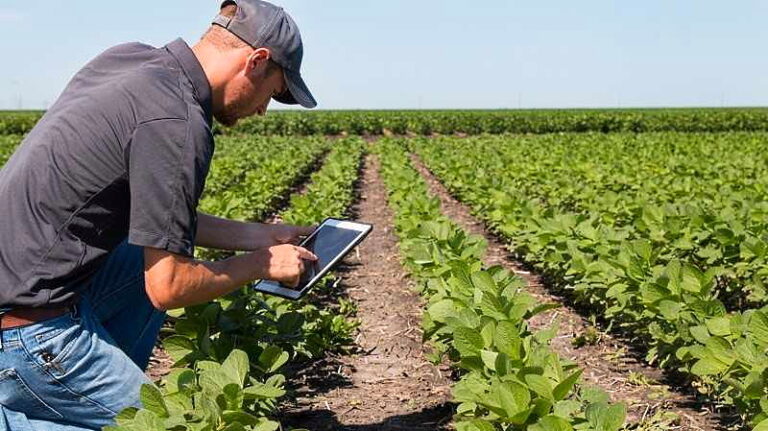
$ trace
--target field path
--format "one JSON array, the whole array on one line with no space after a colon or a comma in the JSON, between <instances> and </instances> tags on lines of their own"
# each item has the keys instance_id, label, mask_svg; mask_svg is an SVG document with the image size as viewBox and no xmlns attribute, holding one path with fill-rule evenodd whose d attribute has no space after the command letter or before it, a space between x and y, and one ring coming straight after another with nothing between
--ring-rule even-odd
<instances>
[{"instance_id":1,"label":"field path","mask_svg":"<svg viewBox=\"0 0 768 431\"><path fill-rule=\"evenodd\" d=\"M603 332L595 333L597 337L596 343L576 348L572 342L575 335L585 334L591 325L573 309L565 305L557 309L536 316L529 322L534 330L549 327L556 319L559 323L558 334L552 342L553 349L560 355L577 363L584 371L581 379L584 384L598 386L610 393L613 401L626 403L628 407L628 422L632 423L644 421L659 424L667 421L657 416L656 420L650 420L658 412L674 412L681 419L669 424L670 428L650 428L695 431L722 429L719 421L709 412L698 409L695 398L663 383L664 377L660 370L646 365L632 357L627 346L620 341ZM487 231L483 223L473 216L467 206L454 199L444 186L423 164L417 156L413 156L414 165L426 180L431 192L440 199L443 213L457 223L469 233L482 236L489 242L485 262L490 265L500 265L515 273L527 282L527 291L543 302L564 303L564 299L549 293L545 287L541 277L524 269L521 263L514 260L505 245Z\"/></svg>"},{"instance_id":2,"label":"field path","mask_svg":"<svg viewBox=\"0 0 768 431\"><path fill-rule=\"evenodd\" d=\"M374 230L361 245L357 256L353 253L345 263L342 287L357 306L361 326L357 341L360 350L354 355L325 359L291 378L298 395L294 403L285 403L280 419L285 427L303 427L314 431L333 430L343 431L438 430L448 427L452 414L450 399L450 381L446 376L447 371L431 364L424 358L421 327L422 303L418 295L408 289L409 282L399 261L399 251L393 230L393 216L387 205L385 189L378 174L378 163L374 156L367 156L361 185L361 198L352 210L359 220L374 224Z\"/></svg>"}]
</instances>

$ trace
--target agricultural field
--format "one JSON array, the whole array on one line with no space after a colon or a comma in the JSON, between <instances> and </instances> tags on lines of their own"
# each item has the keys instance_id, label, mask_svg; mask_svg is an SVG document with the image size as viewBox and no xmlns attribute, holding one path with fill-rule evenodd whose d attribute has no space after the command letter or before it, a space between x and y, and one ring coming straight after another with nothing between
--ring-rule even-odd
<instances>
[{"instance_id":1,"label":"agricultural field","mask_svg":"<svg viewBox=\"0 0 768 431\"><path fill-rule=\"evenodd\" d=\"M565 431L768 430L768 109L669 109L664 110L280 112L227 129L217 127L216 150L200 210L238 220L312 225L331 215L372 222L375 231L344 264L305 300L290 301L242 290L212 303L171 312L148 373L155 383L142 389L143 408L122 411L113 430L354 430ZM42 113L0 113L0 164L5 162ZM198 257L217 260L226 254L200 248Z\"/></svg>"},{"instance_id":2,"label":"agricultural field","mask_svg":"<svg viewBox=\"0 0 768 431\"><path fill-rule=\"evenodd\" d=\"M216 127L216 134L246 133L264 135L372 135L393 134L397 135L464 134L501 134L508 133L533 134L579 132L640 132L663 131L699 132L768 131L768 108L682 108L678 109L575 109L563 110L543 109L539 110L399 111L271 111L267 117L243 120L235 128ZM27 132L43 114L38 111L10 111L0 115L0 134L22 134Z\"/></svg>"}]
</instances>

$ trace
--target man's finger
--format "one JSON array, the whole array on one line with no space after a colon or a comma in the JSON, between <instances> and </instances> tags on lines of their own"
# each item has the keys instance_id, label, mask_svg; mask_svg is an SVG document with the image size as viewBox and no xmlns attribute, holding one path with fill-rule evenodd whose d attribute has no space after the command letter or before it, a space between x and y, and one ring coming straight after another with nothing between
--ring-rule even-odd
<instances>
[{"instance_id":1,"label":"man's finger","mask_svg":"<svg viewBox=\"0 0 768 431\"><path fill-rule=\"evenodd\" d=\"M314 254L308 250L302 247L296 247L297 252L298 251L299 255L301 258L313 261L317 261L318 257Z\"/></svg>"}]
</instances>

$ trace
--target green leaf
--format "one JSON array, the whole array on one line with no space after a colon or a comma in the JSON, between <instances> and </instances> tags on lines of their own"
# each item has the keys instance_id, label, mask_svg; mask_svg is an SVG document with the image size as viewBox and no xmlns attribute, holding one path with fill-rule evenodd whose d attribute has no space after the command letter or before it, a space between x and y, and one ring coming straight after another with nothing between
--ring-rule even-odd
<instances>
[{"instance_id":1,"label":"green leaf","mask_svg":"<svg viewBox=\"0 0 768 431\"><path fill-rule=\"evenodd\" d=\"M229 423L238 422L243 425L247 426L251 426L255 425L259 423L259 418L248 413L243 411L226 411L222 413L222 418L225 423Z\"/></svg>"},{"instance_id":2,"label":"green leaf","mask_svg":"<svg viewBox=\"0 0 768 431\"><path fill-rule=\"evenodd\" d=\"M161 418L152 411L142 409L137 412L133 422L132 427L134 429L146 431L165 431L165 427Z\"/></svg>"},{"instance_id":3,"label":"green leaf","mask_svg":"<svg viewBox=\"0 0 768 431\"><path fill-rule=\"evenodd\" d=\"M573 389L578 381L583 371L582 369L578 369L578 370L559 383L553 390L553 395L556 401L564 400Z\"/></svg>"},{"instance_id":4,"label":"green leaf","mask_svg":"<svg viewBox=\"0 0 768 431\"><path fill-rule=\"evenodd\" d=\"M606 403L595 403L588 406L585 413L587 419L591 426L597 431L617 431L623 426L626 415L626 406L623 404L610 405Z\"/></svg>"},{"instance_id":5,"label":"green leaf","mask_svg":"<svg viewBox=\"0 0 768 431\"><path fill-rule=\"evenodd\" d=\"M247 431L245 427L245 426L238 422L236 422L225 426L222 430L223 431Z\"/></svg>"},{"instance_id":6,"label":"green leaf","mask_svg":"<svg viewBox=\"0 0 768 431\"><path fill-rule=\"evenodd\" d=\"M714 337L714 336L707 340L706 346L707 350L716 358L727 365L732 364L735 358L733 346L727 341L720 337Z\"/></svg>"},{"instance_id":7,"label":"green leaf","mask_svg":"<svg viewBox=\"0 0 768 431\"><path fill-rule=\"evenodd\" d=\"M580 390L580 397L585 401L590 404L595 403L605 403L607 404L610 400L608 393L598 387L594 386L583 386Z\"/></svg>"},{"instance_id":8,"label":"green leaf","mask_svg":"<svg viewBox=\"0 0 768 431\"><path fill-rule=\"evenodd\" d=\"M285 390L281 388L263 384L258 383L252 386L246 387L243 391L244 395L246 399L272 399L281 397L285 395Z\"/></svg>"},{"instance_id":9,"label":"green leaf","mask_svg":"<svg viewBox=\"0 0 768 431\"><path fill-rule=\"evenodd\" d=\"M581 403L575 400L564 400L556 403L553 408L553 412L556 416L565 417L570 417L582 408Z\"/></svg>"},{"instance_id":10,"label":"green leaf","mask_svg":"<svg viewBox=\"0 0 768 431\"><path fill-rule=\"evenodd\" d=\"M193 409L192 398L192 394L188 395L182 392L177 392L166 395L164 399L169 412L170 416L182 415L187 412Z\"/></svg>"},{"instance_id":11,"label":"green leaf","mask_svg":"<svg viewBox=\"0 0 768 431\"><path fill-rule=\"evenodd\" d=\"M528 431L572 431L573 429L570 423L566 420L562 418L557 416L550 415L542 418L535 424L527 428Z\"/></svg>"},{"instance_id":12,"label":"green leaf","mask_svg":"<svg viewBox=\"0 0 768 431\"><path fill-rule=\"evenodd\" d=\"M215 399L209 396L204 393L197 398L196 405L196 410L199 409L206 421L212 423L217 423L220 419L223 412L221 408L215 400Z\"/></svg>"},{"instance_id":13,"label":"green leaf","mask_svg":"<svg viewBox=\"0 0 768 431\"><path fill-rule=\"evenodd\" d=\"M471 420L464 420L456 423L456 431L496 431L496 429L492 423L481 419L473 419Z\"/></svg>"},{"instance_id":14,"label":"green leaf","mask_svg":"<svg viewBox=\"0 0 768 431\"><path fill-rule=\"evenodd\" d=\"M304 322L304 316L300 313L294 312L290 312L281 315L278 319L277 324L278 333L282 335L292 334L300 330Z\"/></svg>"},{"instance_id":15,"label":"green leaf","mask_svg":"<svg viewBox=\"0 0 768 431\"><path fill-rule=\"evenodd\" d=\"M668 320L675 320L678 318L681 307L679 303L669 300L663 300L658 303L658 308L663 317Z\"/></svg>"},{"instance_id":16,"label":"green leaf","mask_svg":"<svg viewBox=\"0 0 768 431\"><path fill-rule=\"evenodd\" d=\"M553 403L556 401L555 399L550 381L545 377L540 375L534 374L530 374L525 376L525 381L536 394L549 401Z\"/></svg>"},{"instance_id":17,"label":"green leaf","mask_svg":"<svg viewBox=\"0 0 768 431\"><path fill-rule=\"evenodd\" d=\"M279 422L272 421L264 418L260 418L258 423L254 426L253 431L277 431L280 426Z\"/></svg>"},{"instance_id":18,"label":"green leaf","mask_svg":"<svg viewBox=\"0 0 768 431\"><path fill-rule=\"evenodd\" d=\"M186 337L178 335L174 335L168 337L163 340L163 348L175 362L179 362L187 355L196 350L195 345L193 341Z\"/></svg>"},{"instance_id":19,"label":"green leaf","mask_svg":"<svg viewBox=\"0 0 768 431\"><path fill-rule=\"evenodd\" d=\"M289 354L278 347L273 345L268 345L260 355L258 359L259 363L266 373L274 373L287 362L289 358Z\"/></svg>"},{"instance_id":20,"label":"green leaf","mask_svg":"<svg viewBox=\"0 0 768 431\"><path fill-rule=\"evenodd\" d=\"M454 317L457 312L452 300L448 299L445 299L435 303L428 307L427 311L433 320L437 322L445 323L449 317Z\"/></svg>"},{"instance_id":21,"label":"green leaf","mask_svg":"<svg viewBox=\"0 0 768 431\"><path fill-rule=\"evenodd\" d=\"M719 374L728 369L728 365L714 358L708 357L699 360L692 366L691 371L694 375L699 376L715 375Z\"/></svg>"},{"instance_id":22,"label":"green leaf","mask_svg":"<svg viewBox=\"0 0 768 431\"><path fill-rule=\"evenodd\" d=\"M726 317L714 317L716 318L707 319L705 323L707 328L712 335L719 336L727 336L731 334L730 325L730 319Z\"/></svg>"},{"instance_id":23,"label":"green leaf","mask_svg":"<svg viewBox=\"0 0 768 431\"><path fill-rule=\"evenodd\" d=\"M151 384L143 384L140 389L140 397L143 407L157 415L158 417L167 418L169 415L168 409L163 398L163 395L157 387Z\"/></svg>"},{"instance_id":24,"label":"green leaf","mask_svg":"<svg viewBox=\"0 0 768 431\"><path fill-rule=\"evenodd\" d=\"M194 372L189 369L173 369L165 379L165 386L168 393L180 392L189 393L193 392L194 388L196 385L196 377Z\"/></svg>"},{"instance_id":25,"label":"green leaf","mask_svg":"<svg viewBox=\"0 0 768 431\"><path fill-rule=\"evenodd\" d=\"M707 327L703 325L689 327L689 331L696 341L704 345L710 337L710 333Z\"/></svg>"},{"instance_id":26,"label":"green leaf","mask_svg":"<svg viewBox=\"0 0 768 431\"><path fill-rule=\"evenodd\" d=\"M119 425L123 425L128 423L134 419L139 409L135 407L129 407L122 410L119 414L115 416L114 421Z\"/></svg>"},{"instance_id":27,"label":"green leaf","mask_svg":"<svg viewBox=\"0 0 768 431\"><path fill-rule=\"evenodd\" d=\"M750 317L748 326L749 330L749 335L759 343L762 349L768 347L768 316L765 312L759 311L755 311Z\"/></svg>"},{"instance_id":28,"label":"green leaf","mask_svg":"<svg viewBox=\"0 0 768 431\"><path fill-rule=\"evenodd\" d=\"M481 334L477 331L470 328L462 327L456 329L454 333L454 345L462 356L479 356L479 352L484 346Z\"/></svg>"},{"instance_id":29,"label":"green leaf","mask_svg":"<svg viewBox=\"0 0 768 431\"><path fill-rule=\"evenodd\" d=\"M496 371L496 362L500 353L486 350L481 350L480 354L483 362L485 366L491 370Z\"/></svg>"},{"instance_id":30,"label":"green leaf","mask_svg":"<svg viewBox=\"0 0 768 431\"><path fill-rule=\"evenodd\" d=\"M508 418L512 418L521 413L525 412L529 407L531 401L529 389L520 384L512 382L504 382L493 386L493 390L497 393L500 405L506 413Z\"/></svg>"},{"instance_id":31,"label":"green leaf","mask_svg":"<svg viewBox=\"0 0 768 431\"><path fill-rule=\"evenodd\" d=\"M506 354L513 360L520 359L520 347L522 342L520 336L519 331L516 325L509 321L500 321L496 327L496 331L494 337L494 344L499 351Z\"/></svg>"},{"instance_id":32,"label":"green leaf","mask_svg":"<svg viewBox=\"0 0 768 431\"><path fill-rule=\"evenodd\" d=\"M650 284L646 284L640 288L640 292L644 303L649 304L654 304L659 301L668 297L670 293L665 289L659 286L654 285Z\"/></svg>"},{"instance_id":33,"label":"green leaf","mask_svg":"<svg viewBox=\"0 0 768 431\"><path fill-rule=\"evenodd\" d=\"M480 271L472 274L471 277L473 285L477 288L487 292L493 293L495 294L498 290L497 285L492 276L486 271Z\"/></svg>"},{"instance_id":34,"label":"green leaf","mask_svg":"<svg viewBox=\"0 0 768 431\"><path fill-rule=\"evenodd\" d=\"M227 408L230 410L240 410L243 404L244 396L242 387L235 383L231 383L226 385L223 389L223 393L227 403Z\"/></svg>"},{"instance_id":35,"label":"green leaf","mask_svg":"<svg viewBox=\"0 0 768 431\"><path fill-rule=\"evenodd\" d=\"M701 292L705 287L702 283L704 277L702 273L696 268L687 264L683 266L681 273L681 283L680 285L683 290L695 293Z\"/></svg>"},{"instance_id":36,"label":"green leaf","mask_svg":"<svg viewBox=\"0 0 768 431\"><path fill-rule=\"evenodd\" d=\"M753 431L768 431L768 419L765 419L757 424L752 430Z\"/></svg>"},{"instance_id":37,"label":"green leaf","mask_svg":"<svg viewBox=\"0 0 768 431\"><path fill-rule=\"evenodd\" d=\"M229 355L222 364L220 370L229 380L227 383L235 383L241 386L245 381L249 368L249 360L248 355L243 351L235 348Z\"/></svg>"}]
</instances>

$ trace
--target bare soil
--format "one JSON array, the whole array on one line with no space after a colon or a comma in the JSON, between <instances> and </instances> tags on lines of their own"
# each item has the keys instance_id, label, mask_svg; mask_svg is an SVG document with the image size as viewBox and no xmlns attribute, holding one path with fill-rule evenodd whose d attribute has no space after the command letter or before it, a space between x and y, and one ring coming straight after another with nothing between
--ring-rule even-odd
<instances>
[{"instance_id":1,"label":"bare soil","mask_svg":"<svg viewBox=\"0 0 768 431\"><path fill-rule=\"evenodd\" d=\"M399 251L393 230L393 216L387 205L385 189L378 175L378 161L369 155L364 164L360 199L353 210L359 220L374 224L374 230L359 248L359 252L348 257L342 285L348 296L358 307L357 316L361 321L357 342L357 353L349 356L327 358L300 372L290 380L295 383L296 399L284 407L279 419L286 427L307 428L315 431L334 430L372 431L377 430L434 430L449 429L453 410L451 404L449 370L442 366L436 366L425 360L420 323L423 304L419 296L408 288L409 282L399 260Z\"/></svg>"},{"instance_id":2,"label":"bare soil","mask_svg":"<svg viewBox=\"0 0 768 431\"><path fill-rule=\"evenodd\" d=\"M563 357L573 361L584 370L582 377L583 384L598 386L610 394L613 401L626 403L628 408L628 423L642 422L661 411L674 412L681 419L669 429L693 431L723 429L722 421L711 412L704 409L692 394L687 393L681 388L668 384L663 373L658 369L642 363L629 353L632 348L609 334L597 330L575 310L567 305L566 299L548 292L542 277L525 269L522 263L515 261L507 247L487 230L485 225L472 215L468 207L457 201L442 184L423 164L417 156L413 156L414 164L426 180L432 193L440 198L443 213L461 225L467 232L484 237L488 243L486 261L487 265L500 265L520 276L527 283L527 291L541 301L562 304L560 308L535 316L530 322L532 329L544 329L557 322L559 330L551 345L553 349ZM591 333L594 343L575 348L573 341L575 337Z\"/></svg>"}]
</instances>

